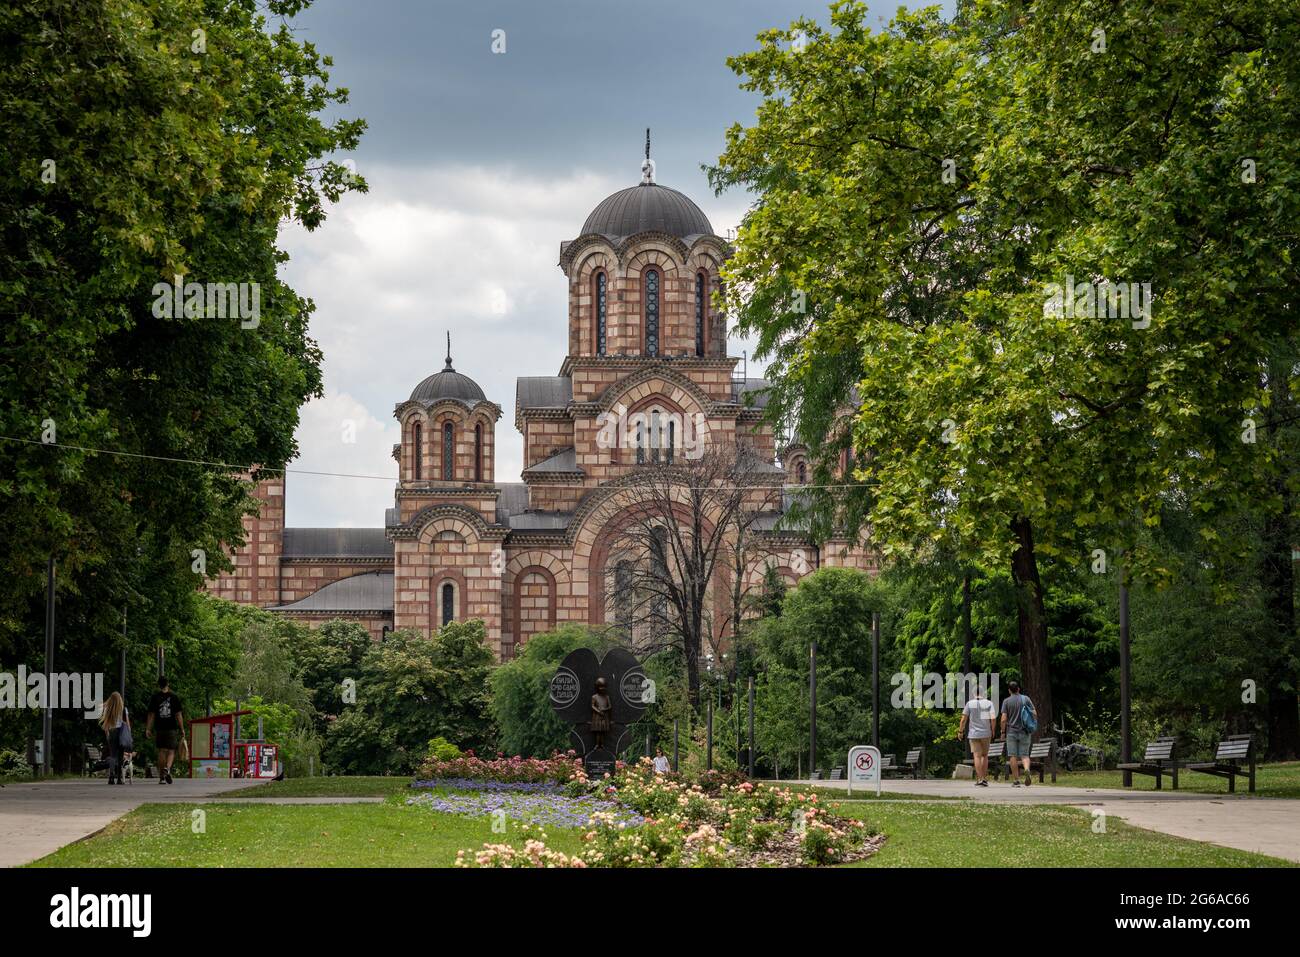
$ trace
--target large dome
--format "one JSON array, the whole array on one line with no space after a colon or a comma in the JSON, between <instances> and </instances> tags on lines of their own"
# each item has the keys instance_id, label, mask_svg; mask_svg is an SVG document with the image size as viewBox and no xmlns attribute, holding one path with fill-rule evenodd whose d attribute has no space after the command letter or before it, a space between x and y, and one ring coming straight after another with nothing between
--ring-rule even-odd
<instances>
[{"instance_id":1,"label":"large dome","mask_svg":"<svg viewBox=\"0 0 1300 957\"><path fill-rule=\"evenodd\" d=\"M610 237L623 237L646 231L659 231L681 238L697 235L713 235L712 227L706 216L695 203L679 191L650 182L644 183L616 192L597 205L584 223L582 234L594 233Z\"/></svg>"},{"instance_id":2,"label":"large dome","mask_svg":"<svg viewBox=\"0 0 1300 957\"><path fill-rule=\"evenodd\" d=\"M457 400L469 406L486 401L485 393L474 380L454 370L449 355L444 369L422 381L412 392L410 400L430 404L446 399Z\"/></svg>"}]
</instances>

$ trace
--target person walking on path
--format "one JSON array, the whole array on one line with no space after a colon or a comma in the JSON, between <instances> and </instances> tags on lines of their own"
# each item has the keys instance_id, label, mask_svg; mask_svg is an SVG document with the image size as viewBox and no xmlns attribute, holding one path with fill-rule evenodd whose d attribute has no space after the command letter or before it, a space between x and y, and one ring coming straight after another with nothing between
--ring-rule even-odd
<instances>
[{"instance_id":1,"label":"person walking on path","mask_svg":"<svg viewBox=\"0 0 1300 957\"><path fill-rule=\"evenodd\" d=\"M185 733L181 700L170 690L168 680L165 676L158 679L159 690L150 698L147 717L146 736L153 735L156 726L160 785L173 783L171 769L181 737Z\"/></svg>"},{"instance_id":2,"label":"person walking on path","mask_svg":"<svg viewBox=\"0 0 1300 957\"><path fill-rule=\"evenodd\" d=\"M104 703L101 717L99 723L105 734L108 765L108 785L123 784L122 772L125 750L130 734L129 716L120 693L114 691Z\"/></svg>"},{"instance_id":3,"label":"person walking on path","mask_svg":"<svg viewBox=\"0 0 1300 957\"><path fill-rule=\"evenodd\" d=\"M959 741L964 734L971 748L975 775L975 786L988 787L989 747L993 736L996 717L993 705L983 690L979 690L976 696L965 703L960 721L958 732Z\"/></svg>"},{"instance_id":4,"label":"person walking on path","mask_svg":"<svg viewBox=\"0 0 1300 957\"><path fill-rule=\"evenodd\" d=\"M1022 693L1018 682L1012 681L1007 684L1011 694L1003 701L1000 713L1001 731L1006 742L1005 753L1010 769L1013 787L1020 787L1019 772L1023 761L1024 785L1029 786L1031 781L1029 772L1032 734L1037 726L1036 709L1031 699Z\"/></svg>"}]
</instances>

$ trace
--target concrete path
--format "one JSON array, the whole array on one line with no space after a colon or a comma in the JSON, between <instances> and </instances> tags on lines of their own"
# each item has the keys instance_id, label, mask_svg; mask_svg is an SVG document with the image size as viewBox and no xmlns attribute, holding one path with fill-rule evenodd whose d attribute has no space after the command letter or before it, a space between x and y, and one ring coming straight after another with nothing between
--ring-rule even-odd
<instances>
[{"instance_id":1,"label":"concrete path","mask_svg":"<svg viewBox=\"0 0 1300 957\"><path fill-rule=\"evenodd\" d=\"M1300 862L1300 800L1195 793L1187 791L1118 790L1046 785L1014 788L1007 783L991 782L989 788L976 788L971 781L890 779L882 782L882 793L916 794L934 798L967 798L973 801L1016 804L1056 804L1105 809L1106 814L1124 820L1131 825L1186 838ZM846 781L803 781L783 783L847 790Z\"/></svg>"},{"instance_id":2,"label":"concrete path","mask_svg":"<svg viewBox=\"0 0 1300 957\"><path fill-rule=\"evenodd\" d=\"M99 831L117 818L145 803L197 803L227 795L234 791L258 787L265 782L242 779L176 779L172 785L160 785L156 779L137 779L130 785L108 786L104 777L28 783L9 783L0 789L0 867L12 867L43 857L61 847Z\"/></svg>"}]
</instances>

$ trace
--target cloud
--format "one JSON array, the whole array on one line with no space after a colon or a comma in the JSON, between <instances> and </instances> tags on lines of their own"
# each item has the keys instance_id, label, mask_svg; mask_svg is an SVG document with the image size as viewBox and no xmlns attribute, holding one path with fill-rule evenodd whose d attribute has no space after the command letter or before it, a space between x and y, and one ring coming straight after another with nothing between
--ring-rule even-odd
<instances>
[{"instance_id":1,"label":"cloud","mask_svg":"<svg viewBox=\"0 0 1300 957\"><path fill-rule=\"evenodd\" d=\"M315 233L291 224L280 237L290 256L282 278L317 305L310 328L324 353L325 396L304 408L298 434L301 456L292 467L368 475L397 474L390 447L399 437L393 410L422 379L443 369L448 331L456 370L473 378L504 411L497 425L496 482L517 482L522 465L522 439L514 427L515 379L521 375L556 375L567 351L567 285L558 263L560 241L576 237L587 214L605 196L634 182L635 169L622 179L578 169L563 177L537 174L517 167L448 165L435 167L361 166L371 192L347 196ZM380 526L394 486L377 480L291 475L287 522L296 526ZM719 234L737 225L744 207L711 204L696 196ZM354 445L339 440L344 419L359 422ZM732 355L745 346L733 341Z\"/></svg>"}]
</instances>

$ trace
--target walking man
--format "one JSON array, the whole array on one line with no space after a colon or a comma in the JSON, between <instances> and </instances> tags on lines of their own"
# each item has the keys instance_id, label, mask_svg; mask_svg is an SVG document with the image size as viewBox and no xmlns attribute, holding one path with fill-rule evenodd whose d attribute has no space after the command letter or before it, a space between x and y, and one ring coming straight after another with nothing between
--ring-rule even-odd
<instances>
[{"instance_id":1,"label":"walking man","mask_svg":"<svg viewBox=\"0 0 1300 957\"><path fill-rule=\"evenodd\" d=\"M184 727L181 700L170 690L167 677L160 677L158 681L159 690L153 694L149 702L146 727L146 736L153 734L156 726L160 784L173 784L171 769Z\"/></svg>"},{"instance_id":2,"label":"walking man","mask_svg":"<svg viewBox=\"0 0 1300 957\"><path fill-rule=\"evenodd\" d=\"M1002 703L1000 717L1002 734L1006 742L1005 753L1010 769L1013 787L1020 787L1019 772L1023 766L1025 787L1032 783L1029 775L1032 732L1037 726L1036 710L1031 699L1022 693L1018 682L1012 681L1007 684L1011 693Z\"/></svg>"},{"instance_id":3,"label":"walking man","mask_svg":"<svg viewBox=\"0 0 1300 957\"><path fill-rule=\"evenodd\" d=\"M988 787L989 746L992 740L996 718L993 705L982 688L977 691L976 696L965 703L960 721L958 732L959 741L964 735L970 746L973 760L976 786Z\"/></svg>"}]
</instances>

